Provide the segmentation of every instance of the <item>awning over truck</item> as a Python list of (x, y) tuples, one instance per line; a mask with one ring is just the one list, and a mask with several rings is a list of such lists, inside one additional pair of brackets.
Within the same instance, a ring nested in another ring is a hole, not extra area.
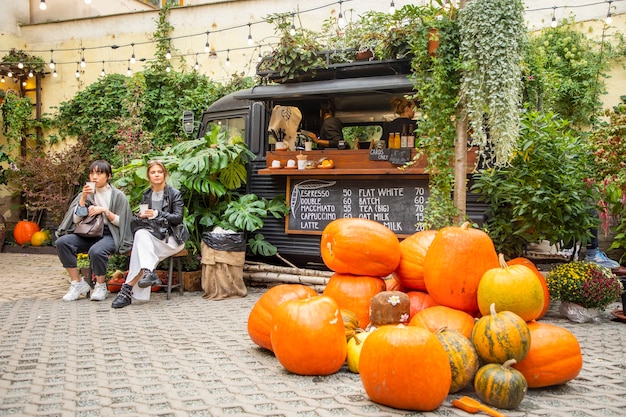
[(387, 75), (389, 76), (369, 77), (364, 77), (345, 79), (337, 79), (273, 85), (263, 85), (244, 90), (234, 93), (234, 98), (241, 100), (288, 99), (293, 98), (319, 96), (332, 96), (349, 93), (354, 94), (375, 92), (396, 93), (405, 93), (412, 90), (413, 85), (407, 75)]

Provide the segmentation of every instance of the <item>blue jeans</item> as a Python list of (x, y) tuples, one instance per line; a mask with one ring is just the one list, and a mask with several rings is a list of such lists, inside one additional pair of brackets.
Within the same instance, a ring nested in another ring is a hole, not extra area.
[(57, 254), (64, 268), (77, 268), (77, 253), (88, 253), (91, 269), (96, 276), (105, 276), (106, 272), (109, 256), (115, 253), (115, 242), (107, 226), (105, 226), (103, 238), (91, 238), (83, 237), (73, 234), (67, 234), (59, 237), (56, 241)]

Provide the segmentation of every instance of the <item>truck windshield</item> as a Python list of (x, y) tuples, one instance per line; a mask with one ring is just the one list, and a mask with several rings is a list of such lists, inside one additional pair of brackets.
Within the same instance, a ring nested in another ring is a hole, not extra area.
[(219, 126), (220, 130), (226, 133), (228, 139), (233, 140), (231, 139), (237, 138), (241, 139), (245, 138), (245, 125), (246, 125), (244, 117), (235, 117), (231, 118), (227, 118), (217, 119), (211, 121)]

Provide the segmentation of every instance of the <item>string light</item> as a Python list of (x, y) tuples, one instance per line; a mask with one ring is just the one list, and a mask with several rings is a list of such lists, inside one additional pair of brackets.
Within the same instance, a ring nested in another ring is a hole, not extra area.
[(45, 0), (41, 0), (40, 3), (39, 7), (42, 11), (47, 9), (47, 6)]
[(167, 65), (166, 70), (166, 71), (168, 74), (171, 70), (170, 65)]
[(551, 26), (552, 28), (556, 28), (558, 24), (556, 17), (556, 6), (553, 6), (553, 13), (551, 21)]
[(342, 4), (343, 0), (339, 0), (339, 7), (338, 24), (341, 28), (342, 27), (344, 26), (345, 22), (342, 11)]
[(394, 14), (396, 10), (395, 5), (393, 0), (392, 0), (389, 8), (389, 14)]
[(606, 19), (605, 21), (607, 25), (610, 25), (612, 22), (611, 8), (612, 0), (608, 0), (609, 5)]
[(105, 61), (102, 61), (102, 67), (100, 75), (103, 77), (107, 74), (105, 72), (104, 65)]
[(79, 63), (77, 63), (77, 68), (75, 74), (75, 76), (77, 79), (80, 78), (79, 65)]
[(18, 63), (18, 67), (19, 69), (23, 69), (24, 65), (23, 64), (22, 59), (21, 57)]
[(53, 51), (52, 49), (50, 50), (51, 56), (49, 66), (50, 69), (54, 69), (55, 68), (55, 64), (53, 58)]
[(3, 83), (5, 83), (5, 77), (3, 74), (0, 81)]
[(29, 69), (28, 77), (31, 78), (34, 76), (34, 75), (32, 71), (32, 69)]
[(199, 68), (198, 57), (198, 53), (196, 53), (196, 58), (194, 68), (196, 70), (200, 69)]
[(130, 75), (131, 77), (132, 73), (130, 66), (130, 62), (129, 60), (127, 68), (127, 72), (126, 72), (129, 77)]
[(56, 69), (54, 69), (53, 76), (55, 79), (57, 77), (57, 73)]
[(251, 23), (248, 23), (248, 27), (249, 31), (247, 41), (248, 45), (253, 45), (253, 39), (251, 33)]
[(136, 60), (135, 58), (134, 43), (131, 44), (132, 48), (132, 54), (130, 60), (130, 64), (135, 64)]
[(169, 60), (170, 58), (171, 60), (171, 39), (168, 39), (168, 50), (165, 57)]
[(209, 53), (211, 49), (210, 47), (209, 38), (209, 31), (207, 31), (206, 34), (206, 40), (204, 52), (207, 53)]
[(13, 74), (11, 70), (9, 68), (8, 74), (7, 72), (7, 77), (12, 78)]
[(230, 60), (229, 55), (230, 49), (227, 49), (227, 53), (226, 64), (228, 66), (230, 66)]
[(84, 54), (85, 48), (82, 48), (82, 55), (80, 65), (83, 68), (87, 67), (86, 66), (86, 62), (84, 56)]
[(289, 32), (291, 36), (295, 36), (296, 32), (295, 21), (295, 13), (292, 13), (292, 23), (290, 28), (290, 32)]

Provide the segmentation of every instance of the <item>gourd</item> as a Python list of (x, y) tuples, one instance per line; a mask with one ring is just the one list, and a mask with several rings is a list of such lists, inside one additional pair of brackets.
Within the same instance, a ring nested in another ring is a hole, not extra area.
[(469, 339), (471, 333), (474, 326), (475, 321), (473, 317), (467, 313), (462, 311), (453, 309), (445, 306), (434, 306), (425, 309), (417, 313), (410, 321), (410, 325), (424, 328), (434, 333), (442, 327), (452, 330), (456, 330), (465, 337)]
[(333, 298), (337, 303), (341, 309), (346, 309), (354, 312), (358, 318), (361, 327), (365, 327), (370, 323), (369, 314), (370, 300), (375, 295), (385, 289), (385, 283), (383, 279), (379, 277), (365, 276), (358, 276), (347, 274), (336, 273), (331, 276), (326, 285), (323, 294)]
[(510, 359), (514, 359), (519, 362), (526, 356), (530, 348), (531, 340), (530, 331), (526, 322), (520, 317), (514, 313), (507, 311), (503, 311), (496, 313), (495, 304), (490, 305), (490, 315), (484, 316), (477, 320), (472, 330), (470, 339), (475, 348), (480, 359), (485, 363), (497, 363), (501, 364)]
[(270, 332), (271, 320), (274, 312), (278, 306), (288, 300), (308, 298), (319, 295), (313, 288), (299, 284), (280, 284), (269, 289), (258, 299), (251, 310), (248, 318), (247, 327), (248, 333), (252, 341), (259, 346), (272, 351), (270, 336)]
[(401, 255), (399, 264), (393, 274), (396, 280), (407, 290), (415, 290), (426, 291), (426, 286), (424, 281), (423, 264), (427, 251), (437, 232), (434, 230), (426, 230), (417, 232), (401, 241), (400, 246)]
[(408, 295), (410, 302), (410, 318), (413, 318), (418, 312), (430, 307), (438, 305), (434, 299), (428, 294), (424, 292), (418, 291), (407, 291), (406, 294)]
[(361, 350), (359, 369), (361, 380), (367, 395), (374, 402), (403, 410), (432, 411), (441, 405), (446, 398), (451, 384), (451, 372), (447, 353), (434, 334), (424, 329), (412, 326), (396, 325), (379, 327), (367, 337)]
[(464, 311), (472, 315), (478, 311), (478, 306), (476, 294), (480, 280), (486, 271), (499, 266), (498, 257), (493, 243), (490, 237), (483, 231), (471, 228), (468, 221), (459, 227), (453, 226), (443, 228), (438, 231), (426, 254), (423, 267), (425, 284), (428, 292), (438, 304)]
[(484, 274), (478, 286), (477, 295), (478, 305), (482, 315), (489, 314), (490, 306), (493, 302), (498, 311), (510, 311), (518, 315), (525, 321), (535, 320), (542, 312), (544, 305), (544, 294), (541, 284), (532, 270), (525, 265), (507, 265), (503, 254), (499, 254), (500, 266), (489, 270)]
[(320, 245), (320, 250), (324, 264), (334, 272), (357, 275), (384, 277), (392, 273), (400, 263), (400, 248), (397, 236), (389, 229), (377, 221), (359, 218), (342, 218), (331, 221), (323, 230)]
[(517, 362), (513, 358), (501, 364), (488, 364), (481, 367), (476, 374), (474, 381), (474, 388), (479, 398), (489, 405), (504, 409), (512, 409), (517, 408), (525, 396), (528, 387), (527, 382), (522, 373), (510, 367)]
[(530, 350), (524, 359), (512, 366), (522, 373), (526, 379), (529, 388), (538, 388), (563, 384), (577, 377), (583, 367), (583, 360), (580, 346), (576, 337), (567, 329), (554, 325), (538, 322), (528, 323), (531, 336)]
[(544, 305), (542, 311), (536, 319), (537, 320), (545, 316), (549, 308), (550, 304), (550, 292), (545, 278), (543, 274), (539, 271), (534, 263), (530, 260), (522, 257), (518, 257), (510, 260), (506, 263), (509, 265), (522, 265), (526, 266), (532, 270), (540, 282), (543, 291), (544, 297)]
[(271, 323), (270, 336), (272, 348), (276, 357), (283, 367), (290, 372), (300, 375), (328, 375), (336, 372), (345, 364), (347, 348), (344, 325), (340, 315), (337, 303), (330, 297), (322, 295), (309, 298), (290, 300), (283, 303), (274, 312)]
[(371, 333), (371, 332), (362, 331), (355, 334), (354, 337), (349, 340), (347, 346), (347, 358), (346, 362), (349, 370), (354, 373), (359, 373), (359, 364), (361, 352), (364, 343), (367, 338)]
[(471, 342), (464, 336), (456, 330), (447, 329), (443, 327), (436, 332), (435, 335), (441, 343), (448, 355), (451, 370), (452, 380), (449, 393), (454, 393), (459, 391), (467, 386), (472, 382), (480, 364), (478, 356)]
[(16, 225), (14, 229), (13, 234), (15, 241), (18, 245), (23, 245), (31, 241), (31, 239), (34, 233), (39, 232), (40, 228), (37, 223), (30, 221), (24, 220), (20, 220)]

